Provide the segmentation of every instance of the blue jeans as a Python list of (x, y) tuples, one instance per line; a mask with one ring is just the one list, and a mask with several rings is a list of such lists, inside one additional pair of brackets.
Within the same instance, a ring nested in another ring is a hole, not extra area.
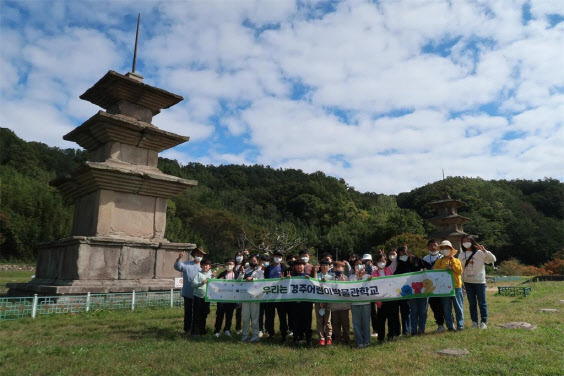
[(454, 330), (453, 321), (452, 307), (454, 307), (457, 325), (457, 330), (462, 330), (464, 326), (463, 307), (463, 292), (462, 288), (455, 288), (455, 297), (441, 297), (441, 301), (443, 305), (444, 316), (446, 325), (448, 329)]
[(477, 307), (479, 306), (480, 310), (481, 322), (487, 323), (488, 313), (486, 298), (486, 284), (476, 283), (465, 283), (465, 286), (470, 313), (472, 322), (478, 323), (478, 316)]
[(354, 332), (355, 339), (359, 345), (370, 345), (371, 335), (370, 325), (371, 321), (371, 308), (369, 303), (361, 305), (351, 305), (352, 316), (352, 320)]
[(427, 314), (428, 302), (427, 298), (408, 299), (410, 310), (410, 320), (411, 334), (424, 333), (427, 319)]

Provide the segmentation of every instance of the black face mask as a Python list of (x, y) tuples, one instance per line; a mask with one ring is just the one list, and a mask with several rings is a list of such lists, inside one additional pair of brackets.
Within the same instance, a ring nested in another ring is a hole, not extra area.
[(342, 275), (342, 271), (335, 271), (334, 274), (335, 272), (335, 276), (340, 277)]
[(257, 265), (257, 263), (249, 263), (249, 264), (251, 268), (255, 268)]

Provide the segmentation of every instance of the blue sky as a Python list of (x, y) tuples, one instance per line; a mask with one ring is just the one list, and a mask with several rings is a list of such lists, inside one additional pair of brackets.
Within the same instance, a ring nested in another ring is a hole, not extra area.
[(279, 168), (294, 168), (341, 177), (358, 190), (397, 194), (440, 179), (443, 167), (447, 175), (498, 179), (564, 177), (564, 8), (561, 1), (443, 1), (439, 0), (349, 1), (166, 1), (0, 1), (0, 126), (13, 129), (20, 137), (61, 147), (77, 147), (61, 137), (93, 115), (99, 108), (77, 98), (110, 69), (125, 73), (131, 69), (137, 11), (142, 13), (137, 71), (145, 77), (145, 82), (182, 95), (186, 100), (153, 118), (154, 125), (192, 138), (189, 142), (161, 154), (184, 163), (196, 161), (208, 164), (261, 164)]

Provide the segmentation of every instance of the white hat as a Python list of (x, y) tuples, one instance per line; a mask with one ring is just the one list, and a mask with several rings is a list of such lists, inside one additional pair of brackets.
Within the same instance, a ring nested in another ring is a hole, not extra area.
[(452, 243), (451, 242), (447, 240), (444, 240), (440, 243), (439, 248), (444, 246), (448, 246), (449, 248), (453, 249)]
[(362, 260), (371, 260), (372, 262), (372, 258), (371, 254), (365, 254), (362, 256)]

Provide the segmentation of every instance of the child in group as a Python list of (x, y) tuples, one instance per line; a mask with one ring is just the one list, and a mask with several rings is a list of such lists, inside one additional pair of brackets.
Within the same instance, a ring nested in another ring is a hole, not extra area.
[[(278, 313), (279, 325), (282, 341), (285, 341), (288, 331), (287, 308), (287, 302), (269, 302), (265, 304), (265, 328), (269, 338), (273, 338), (275, 333), (275, 314)], [(276, 250), (273, 254), (272, 263), (267, 266), (264, 271), (265, 279), (276, 279), (283, 278), (286, 272), (286, 267), (282, 264), (283, 254), (280, 250)]]
[[(294, 344), (298, 344), (300, 340), (305, 338), (307, 347), (311, 345), (312, 329), (311, 330), (312, 320), (312, 303), (305, 301), (293, 301), (291, 304), (292, 319), (294, 328), (293, 339)], [(292, 263), (292, 268), (291, 277), (310, 277), (310, 275), (305, 272), (306, 262), (302, 259), (298, 259)]]
[[(260, 303), (259, 316), (259, 337), (262, 338), (264, 334), (264, 325), (266, 313), (266, 307), (267, 303)], [(263, 273), (264, 275), (265, 269), (269, 267), (270, 263), (270, 257), (267, 255), (264, 255), (260, 256), (260, 266)]]
[[(235, 263), (234, 272), (238, 275), (241, 273), (242, 269), (245, 265), (246, 262), (244, 253), (241, 251), (237, 251), (235, 255)], [(237, 334), (241, 334), (242, 330), (242, 326), (241, 309), (242, 307), (240, 303), (238, 303), (235, 312), (235, 329)]]
[[(370, 302), (359, 302), (357, 303), (351, 303), (352, 317), (354, 334), (359, 348), (364, 348), (370, 345), (371, 338), (370, 321)], [(355, 262), (355, 273), (349, 277), (349, 281), (356, 281), (369, 280), (373, 277), (365, 272), (365, 266), (361, 259), (357, 259)]]
[[(225, 325), (223, 330), (225, 335), (229, 337), (231, 336), (230, 330), (231, 328), (233, 313), (236, 308), (238, 304), (236, 303), (224, 303), (218, 302), (217, 307), (215, 325), (214, 335), (217, 339), (220, 336), (223, 319), (225, 316)], [(231, 259), (225, 259), (225, 270), (219, 274), (218, 279), (224, 279), (229, 280), (236, 279), (238, 274), (234, 270), (235, 265), (235, 261)]]
[[(377, 323), (377, 334), (379, 342), (383, 343), (385, 339), (385, 334), (386, 320), (388, 323), (388, 340), (390, 340), (394, 337), (395, 329), (399, 324), (399, 319), (395, 301), (382, 301), (378, 302)], [(372, 275), (375, 278), (393, 275), (393, 274), (390, 268), (386, 266), (386, 257), (385, 253), (382, 253), (376, 257), (376, 269)]]
[[(444, 316), (442, 303), (440, 297), (430, 297), (428, 300), (428, 304), (431, 308), (437, 327), (437, 332), (445, 332), (444, 321)], [(423, 257), (423, 261), (427, 262), (428, 267), (425, 269), (432, 269), (435, 263), (439, 258), (443, 257), (438, 248), (438, 242), (434, 239), (430, 239), (427, 244), (428, 249), (429, 253)]]
[(212, 278), (211, 265), (211, 261), (205, 257), (200, 263), (201, 270), (194, 278), (191, 284), (194, 290), (193, 317), (193, 322), (191, 334), (193, 336), (204, 335), (206, 330), (205, 327), (207, 317), (210, 311), (209, 307), (210, 303), (205, 301), (206, 285), (209, 278)]
[[(242, 302), (242, 323), (243, 325), (241, 342), (247, 341), (249, 334), (249, 322), (252, 326), (252, 336), (249, 342), (258, 342), (260, 338), (259, 335), (259, 323), (260, 303), (250, 302)], [(258, 263), (258, 259), (256, 255), (251, 255), (248, 260), (250, 264), (248, 268), (242, 268), (242, 272), (238, 275), (237, 279), (243, 279), (246, 281), (251, 281), (260, 279), (264, 279), (264, 275)]]
[[(331, 303), (327, 305), (331, 313), (331, 324), (335, 342), (336, 343), (348, 344), (349, 342), (350, 323), (349, 314), (351, 307), (350, 303)], [(334, 280), (339, 281), (347, 281), (348, 279), (345, 273), (345, 262), (341, 261), (336, 261), (333, 266)]]
[(304, 272), (310, 277), (314, 277), (313, 265), (309, 263), (310, 257), (308, 251), (304, 249), (299, 252), (299, 258), (303, 261), (305, 262)]
[[(440, 243), (439, 247), (443, 257), (437, 260), (434, 265), (434, 269), (447, 269), (452, 270), (455, 283), (455, 297), (441, 297), (441, 301), (443, 304), (443, 310), (446, 326), (449, 331), (464, 330), (463, 304), (462, 279), (462, 265), (460, 261), (454, 257), (457, 251), (452, 246), (451, 241), (445, 240)], [(453, 320), (452, 310), (453, 306), (455, 312), (457, 327), (455, 330)]]
[[(327, 303), (315, 303), (317, 330), (319, 337), (319, 346), (332, 345), (332, 337), (331, 312)], [(330, 272), (331, 265), (330, 261), (324, 258), (320, 263), (318, 272), (316, 268), (317, 279), (323, 282), (334, 279)]]

